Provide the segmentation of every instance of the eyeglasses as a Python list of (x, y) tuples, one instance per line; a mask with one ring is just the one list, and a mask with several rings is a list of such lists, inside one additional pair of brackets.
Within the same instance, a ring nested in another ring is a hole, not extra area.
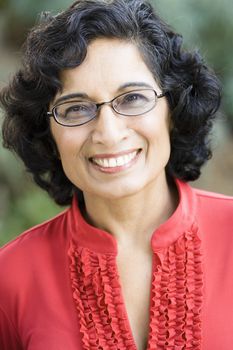
[(108, 103), (111, 107), (117, 114), (130, 117), (133, 116), (138, 116), (146, 113), (152, 110), (156, 105), (158, 99), (164, 96), (164, 93), (158, 94), (155, 90), (151, 89), (142, 89), (140, 90), (135, 90), (128, 92), (122, 94), (107, 102), (97, 103), (87, 100), (83, 100), (79, 99), (70, 101), (66, 101), (58, 104), (53, 107), (51, 112), (47, 112), (47, 115), (54, 118), (57, 123), (61, 125), (71, 127), (84, 125), (92, 120), (97, 116), (99, 108)]

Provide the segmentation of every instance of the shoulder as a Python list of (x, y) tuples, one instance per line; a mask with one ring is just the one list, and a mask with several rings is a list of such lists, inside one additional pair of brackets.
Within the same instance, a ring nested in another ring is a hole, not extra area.
[(10, 242), (0, 248), (0, 266), (2, 267), (0, 270), (0, 281), (10, 281), (10, 276), (14, 276), (17, 281), (18, 277), (23, 279), (23, 275), (26, 275), (30, 271), (37, 269), (43, 259), (45, 261), (50, 259), (52, 255), (57, 250), (67, 241), (66, 237), (67, 233), (66, 224), (68, 209), (55, 217), (49, 220), (26, 231)]
[(203, 207), (208, 207), (208, 209), (217, 209), (221, 208), (222, 212), (228, 211), (226, 212), (230, 211), (232, 214), (233, 206), (233, 197), (221, 194), (203, 190), (197, 189), (193, 189), (194, 192), (198, 201), (198, 203), (203, 205)]
[[(6, 328), (11, 334), (6, 335), (7, 341), (12, 338), (16, 328), (25, 313), (34, 309), (37, 301), (41, 298), (47, 297), (53, 298), (52, 291), (55, 291), (60, 280), (63, 287), (65, 283), (64, 273), (67, 269), (66, 260), (67, 262), (67, 252), (69, 245), (69, 209), (49, 220), (26, 231), (0, 249), (0, 325), (6, 333)], [(28, 309), (28, 300), (31, 306)]]
[(0, 248), (0, 258), (8, 252), (13, 251), (15, 254), (15, 249), (20, 248), (26, 248), (31, 247), (35, 245), (38, 247), (37, 245), (49, 240), (53, 238), (55, 231), (57, 235), (62, 234), (62, 224), (66, 219), (67, 213), (67, 209), (53, 218), (33, 227), (22, 233), (14, 239)]
[(189, 183), (180, 181), (181, 180), (176, 180), (177, 186), (179, 192), (180, 198), (180, 203), (178, 204), (185, 206), (185, 212), (189, 211), (189, 216), (198, 216), (203, 215), (210, 216), (217, 212), (218, 212), (218, 218), (221, 214), (223, 216), (227, 216), (233, 219), (233, 196), (230, 196), (218, 193), (208, 191), (196, 188), (190, 185)]
[(207, 236), (210, 234), (212, 236), (225, 237), (227, 242), (228, 238), (229, 239), (233, 240), (233, 197), (221, 194), (203, 190), (197, 189), (191, 186), (186, 182), (182, 182), (178, 181), (178, 187), (181, 194), (180, 199), (180, 205), (183, 205), (184, 211), (189, 219), (196, 223), (201, 231)]
[(201, 226), (205, 232), (211, 232), (212, 235), (217, 235), (223, 238), (224, 236), (233, 239), (233, 197), (225, 195), (207, 191), (197, 189), (193, 189), (194, 194), (196, 198), (196, 217)]

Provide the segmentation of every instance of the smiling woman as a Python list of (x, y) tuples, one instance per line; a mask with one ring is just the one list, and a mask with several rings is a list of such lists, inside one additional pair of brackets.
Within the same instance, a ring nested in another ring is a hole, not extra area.
[(232, 293), (233, 289), (231, 267), (233, 259), (230, 249), (232, 226), (233, 199), (222, 195), (192, 189), (186, 182), (199, 178), (201, 166), (210, 158), (209, 134), (220, 102), (220, 90), (217, 78), (205, 64), (198, 53), (183, 51), (181, 36), (175, 33), (161, 20), (146, 0), (79, 0), (63, 12), (53, 17), (48, 15), (29, 35), (25, 45), (24, 64), (7, 87), (1, 91), (0, 97), (5, 116), (3, 127), (4, 145), (19, 155), (39, 186), (47, 191), (58, 204), (69, 204), (70, 208), (58, 216), (24, 233), (0, 250), (0, 348), (4, 350), (80, 349), (149, 350), (156, 349), (231, 350), (233, 341)]
[[(66, 70), (61, 74), (62, 88), (55, 97), (56, 102), (78, 93), (79, 98), (76, 102), (72, 99), (69, 100), (68, 108), (69, 118), (58, 110), (67, 110), (67, 99), (64, 104), (59, 103), (55, 114), (56, 118), (51, 120), (51, 133), (58, 149), (64, 172), (69, 180), (84, 193), (86, 207), (89, 201), (86, 197), (90, 195), (90, 201), (93, 202), (92, 195), (110, 200), (141, 193), (142, 188), (152, 191), (149, 185), (155, 180), (162, 190), (166, 185), (165, 169), (170, 153), (169, 126), (169, 110), (166, 98), (156, 99), (157, 94), (161, 96), (161, 91), (152, 74), (142, 59), (137, 47), (133, 44), (115, 39), (101, 38), (94, 41), (89, 45), (84, 62), (78, 67)], [(92, 105), (92, 111), (96, 105), (92, 101), (99, 101), (98, 108), (94, 113), (87, 113), (87, 103)], [(81, 124), (83, 126), (72, 128), (65, 128), (60, 124), (64, 121), (66, 126)], [(82, 106), (82, 111), (76, 111), (78, 101)], [(100, 102), (114, 98), (111, 104)], [(139, 90), (140, 86), (146, 86), (151, 88)], [(74, 111), (69, 107), (72, 103), (76, 106)], [(119, 167), (118, 162), (124, 162)], [(59, 124), (56, 122), (59, 116)]]

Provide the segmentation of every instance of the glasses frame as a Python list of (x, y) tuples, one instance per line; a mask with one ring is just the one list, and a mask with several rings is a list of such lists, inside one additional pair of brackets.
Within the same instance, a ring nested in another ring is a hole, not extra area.
[[(62, 102), (57, 104), (52, 107), (51, 111), (48, 111), (47, 114), (48, 117), (53, 117), (55, 121), (56, 122), (60, 125), (67, 127), (75, 127), (84, 125), (88, 123), (97, 117), (99, 109), (104, 105), (110, 105), (113, 111), (118, 114), (124, 116), (131, 116), (131, 117), (135, 116), (139, 116), (149, 112), (150, 111), (155, 107), (157, 103), (157, 99), (161, 98), (165, 96), (165, 92), (161, 92), (159, 95), (154, 89), (147, 88), (145, 89), (138, 89), (129, 91), (121, 94), (113, 98), (112, 100), (104, 102), (98, 103), (92, 102), (94, 101), (88, 101), (92, 103), (96, 106), (96, 114), (87, 121), (80, 124), (71, 124), (73, 125), (61, 123), (57, 118), (56, 112), (56, 108), (62, 105), (73, 102), (82, 102), (79, 100), (71, 100)], [(124, 95), (125, 95), (136, 92), (140, 92), (141, 91), (153, 91), (155, 95), (155, 101), (153, 105), (150, 109), (145, 112), (137, 114), (132, 114), (120, 113), (114, 106), (114, 101), (120, 97)]]

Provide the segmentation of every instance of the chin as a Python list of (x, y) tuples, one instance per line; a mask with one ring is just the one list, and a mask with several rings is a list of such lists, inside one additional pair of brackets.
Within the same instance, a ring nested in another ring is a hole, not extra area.
[(128, 197), (136, 195), (143, 191), (146, 187), (146, 185), (142, 184), (135, 183), (132, 181), (128, 183), (124, 183), (123, 185), (116, 186), (118, 185), (112, 186), (110, 186), (109, 190), (105, 188), (103, 191), (98, 191), (98, 196), (103, 198), (110, 199), (119, 199)]

